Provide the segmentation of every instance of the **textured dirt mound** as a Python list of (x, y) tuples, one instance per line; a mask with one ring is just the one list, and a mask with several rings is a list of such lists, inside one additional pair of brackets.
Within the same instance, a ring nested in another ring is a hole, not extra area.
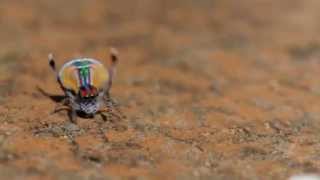
[[(319, 171), (320, 89), (318, 78), (320, 71), (320, 51), (318, 11), (319, 1), (283, 0), (279, 2), (263, 0), (258, 2), (229, 0), (225, 1), (151, 1), (147, 0), (133, 1), (49, 1), (24, 3), (20, 1), (1, 1), (0, 14), (1, 40), (0, 55), (0, 179), (115, 179), (119, 178), (172, 179), (284, 179), (293, 174)], [(62, 94), (47, 63), (47, 53), (54, 52), (59, 67), (69, 59), (77, 57), (90, 57), (99, 59), (108, 66), (108, 49), (112, 45), (120, 50), (120, 62), (111, 96), (118, 101), (127, 119), (103, 121), (99, 116), (93, 119), (79, 119), (79, 125), (70, 124), (66, 112), (51, 114), (56, 102), (45, 93), (55, 96)]]

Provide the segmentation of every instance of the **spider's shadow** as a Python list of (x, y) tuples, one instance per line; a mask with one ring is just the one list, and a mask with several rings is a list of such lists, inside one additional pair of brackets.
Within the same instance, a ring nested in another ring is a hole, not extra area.
[(43, 90), (42, 88), (38, 87), (37, 86), (37, 90), (44, 96), (48, 98), (57, 103), (61, 103), (66, 97), (63, 95), (57, 95), (51, 94)]

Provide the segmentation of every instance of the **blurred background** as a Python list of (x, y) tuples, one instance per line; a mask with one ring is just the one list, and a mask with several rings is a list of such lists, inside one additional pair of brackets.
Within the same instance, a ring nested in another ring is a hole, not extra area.
[[(258, 0), (197, 0), (74, 0), (36, 1), (0, 0), (0, 179), (20, 179), (115, 179), (120, 178), (145, 179), (285, 179), (294, 174), (319, 172), (320, 84), (318, 79), (320, 72), (320, 20), (320, 2), (316, 0)], [(90, 57), (98, 59), (108, 65), (109, 47), (116, 47), (120, 53), (120, 61), (112, 94), (128, 118), (120, 122), (108, 122), (101, 125), (98, 120), (82, 119), (78, 126), (69, 123), (65, 113), (48, 115), (56, 104), (38, 91), (37, 86), (51, 94), (62, 94), (47, 64), (47, 54), (53, 52), (59, 66), (71, 59), (79, 57)]]

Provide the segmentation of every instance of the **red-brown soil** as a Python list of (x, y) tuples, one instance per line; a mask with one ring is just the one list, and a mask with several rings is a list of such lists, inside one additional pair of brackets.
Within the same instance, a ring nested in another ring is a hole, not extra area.
[[(320, 172), (320, 41), (319, 0), (284, 0), (278, 1), (226, 0), (222, 1), (208, 0), (191, 1), (147, 0), (129, 1), (103, 0), (35, 1), (1, 0), (0, 10), (0, 179), (191, 179), (285, 179), (294, 174)], [(77, 57), (90, 57), (100, 59), (108, 66), (108, 50), (111, 46), (120, 50), (120, 61), (111, 96), (118, 101), (126, 119), (103, 122), (98, 116), (93, 119), (79, 119), (78, 126), (69, 122), (66, 111), (51, 115), (56, 103), (38, 89), (53, 95), (62, 95), (47, 62), (47, 53), (55, 53), (59, 67), (68, 60)]]

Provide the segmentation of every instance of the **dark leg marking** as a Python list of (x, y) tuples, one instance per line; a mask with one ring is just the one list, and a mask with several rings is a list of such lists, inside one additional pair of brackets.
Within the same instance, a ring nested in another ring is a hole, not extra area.
[(57, 72), (56, 67), (56, 65), (54, 59), (53, 54), (50, 53), (48, 56), (49, 64), (53, 71)]

